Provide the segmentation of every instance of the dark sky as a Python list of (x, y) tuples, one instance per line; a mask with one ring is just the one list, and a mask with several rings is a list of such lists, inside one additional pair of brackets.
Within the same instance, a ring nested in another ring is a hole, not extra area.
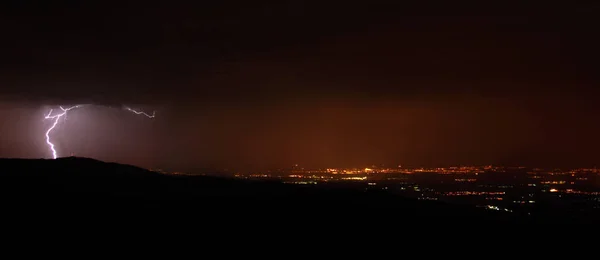
[[(454, 1), (397, 1), (352, 3), (346, 1), (200, 1), (196, 4), (172, 1), (161, 4), (121, 1), (117, 4), (102, 2), (67, 1), (30, 4), (26, 1), (3, 2), (0, 11), (0, 117), (0, 157), (49, 157), (43, 134), (51, 122), (42, 120), (49, 109), (61, 105), (88, 103), (99, 105), (76, 110), (53, 132), (59, 152), (139, 165), (187, 169), (209, 167), (257, 168), (287, 166), (297, 163), (309, 167), (387, 165), (511, 164), (543, 166), (591, 166), (600, 164), (600, 124), (596, 117), (600, 111), (598, 82), (600, 4), (549, 3), (535, 0), (520, 4)], [(151, 120), (117, 109), (123, 105), (157, 112), (157, 117)]]

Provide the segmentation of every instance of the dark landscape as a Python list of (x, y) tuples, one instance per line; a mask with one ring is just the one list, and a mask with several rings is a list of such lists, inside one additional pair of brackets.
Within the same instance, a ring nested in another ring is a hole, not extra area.
[[(381, 191), (370, 191), (349, 187), (323, 188), (318, 186), (302, 187), (271, 181), (254, 181), (206, 176), (182, 176), (166, 175), (127, 165), (108, 163), (86, 158), (69, 157), (54, 160), (36, 159), (0, 159), (0, 189), (4, 209), (18, 216), (41, 216), (59, 218), (78, 216), (78, 221), (88, 221), (107, 216), (113, 219), (130, 219), (140, 217), (146, 220), (172, 221), (196, 223), (231, 224), (241, 222), (269, 228), (306, 223), (320, 224), (334, 222), (344, 225), (354, 223), (357, 227), (384, 223), (390, 227), (412, 223), (422, 223), (431, 226), (473, 221), (487, 225), (512, 223), (517, 224), (531, 223), (534, 217), (505, 212), (500, 212), (465, 206), (406, 198)], [(536, 223), (563, 223), (574, 220), (580, 221), (593, 220), (596, 216), (548, 212), (535, 217)]]

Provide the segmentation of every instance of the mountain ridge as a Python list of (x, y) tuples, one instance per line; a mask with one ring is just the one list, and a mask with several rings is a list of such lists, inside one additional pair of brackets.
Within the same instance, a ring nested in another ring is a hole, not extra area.
[(135, 166), (104, 162), (90, 158), (70, 157), (52, 160), (42, 159), (0, 159), (0, 195), (9, 199), (7, 205), (23, 213), (36, 214), (51, 211), (58, 215), (68, 215), (77, 213), (137, 215), (146, 218), (156, 218), (160, 216), (180, 217), (196, 221), (207, 219), (221, 223), (227, 223), (236, 218), (261, 220), (266, 226), (269, 221), (326, 219), (337, 221), (346, 221), (356, 218), (365, 221), (397, 220), (418, 221), (437, 219), (465, 221), (469, 219), (479, 219), (489, 221), (516, 220), (515, 216), (505, 213), (446, 203), (420, 201), (380, 192), (367, 192), (361, 190), (338, 188), (303, 187), (271, 181), (249, 181), (207, 176), (174, 176), (157, 173)]

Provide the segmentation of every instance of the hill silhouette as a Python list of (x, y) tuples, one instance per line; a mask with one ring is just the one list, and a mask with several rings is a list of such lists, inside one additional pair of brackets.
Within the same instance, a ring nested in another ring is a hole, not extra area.
[[(22, 159), (0, 159), (0, 197), (2, 213), (0, 219), (6, 237), (42, 238), (36, 243), (23, 243), (27, 250), (42, 254), (48, 253), (31, 246), (40, 244), (54, 247), (97, 246), (99, 251), (114, 249), (110, 244), (116, 242), (126, 248), (149, 248), (154, 254), (154, 244), (161, 249), (173, 247), (180, 251), (183, 240), (189, 248), (195, 250), (199, 243), (202, 252), (213, 247), (221, 253), (247, 255), (249, 251), (237, 248), (243, 246), (275, 253), (271, 248), (294, 253), (298, 246), (323, 246), (331, 251), (338, 251), (350, 241), (364, 248), (394, 248), (426, 255), (441, 253), (469, 254), (468, 250), (448, 250), (453, 244), (457, 248), (486, 245), (497, 250), (500, 243), (510, 244), (500, 250), (510, 249), (522, 251), (523, 247), (514, 246), (515, 239), (545, 236), (548, 227), (556, 227), (556, 218), (532, 219), (503, 212), (404, 198), (385, 193), (342, 188), (312, 188), (265, 181), (248, 181), (206, 176), (182, 176), (164, 175), (133, 166), (106, 162), (85, 158), (62, 158), (54, 160)], [(541, 222), (537, 227), (531, 223)]]
[(17, 206), (24, 202), (42, 207), (51, 202), (53, 206), (61, 206), (74, 210), (111, 210), (144, 211), (156, 209), (167, 209), (173, 212), (198, 213), (214, 210), (242, 211), (249, 208), (261, 209), (270, 212), (279, 212), (316, 213), (322, 215), (339, 211), (367, 211), (377, 209), (373, 214), (382, 210), (399, 210), (402, 215), (411, 216), (433, 215), (438, 216), (491, 215), (479, 209), (464, 208), (439, 203), (416, 201), (383, 194), (344, 189), (308, 188), (267, 181), (247, 181), (205, 176), (180, 176), (166, 175), (133, 166), (104, 162), (87, 158), (68, 157), (54, 160), (34, 159), (0, 159), (0, 166), (3, 170), (0, 175), (2, 193), (19, 194), (18, 199), (13, 201)]
[[(188, 176), (166, 175), (133, 166), (104, 162), (92, 159), (71, 157), (53, 160), (35, 159), (0, 159), (0, 194), (3, 198), (5, 210), (21, 216), (48, 216), (59, 218), (66, 216), (80, 216), (84, 218), (138, 218), (148, 220), (172, 220), (214, 224), (251, 223), (255, 225), (278, 226), (291, 223), (359, 223), (371, 225), (382, 223), (418, 223), (430, 222), (440, 226), (449, 223), (467, 223), (471, 221), (478, 223), (499, 223), (532, 221), (526, 216), (519, 216), (506, 212), (484, 210), (476, 207), (453, 205), (439, 202), (419, 201), (386, 193), (345, 188), (305, 187), (268, 181), (251, 181), (205, 176)], [(544, 218), (548, 220), (557, 218)]]

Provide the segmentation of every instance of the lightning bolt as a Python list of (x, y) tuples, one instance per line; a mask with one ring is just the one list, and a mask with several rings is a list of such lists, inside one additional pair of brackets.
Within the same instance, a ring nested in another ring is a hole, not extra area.
[(152, 112), (152, 115), (150, 115), (142, 111), (138, 111), (133, 109), (129, 107), (124, 107), (125, 109), (138, 115), (143, 115), (149, 118), (154, 118), (155, 116), (155, 111)]
[[(72, 107), (64, 108), (62, 106), (58, 107), (63, 111), (58, 114), (52, 115), (53, 109), (50, 109), (49, 113), (46, 115), (44, 119), (53, 119), (54, 121), (50, 128), (46, 132), (45, 137), (46, 135), (46, 142), (52, 152), (53, 158), (54, 159), (58, 158), (57, 152), (54, 145), (51, 140), (50, 136), (51, 132), (55, 129), (59, 122), (61, 118), (67, 118), (67, 113), (71, 110), (81, 107), (85, 105), (77, 105)], [(153, 111), (151, 115), (144, 112), (135, 110), (128, 107), (124, 107), (125, 109), (138, 115), (143, 115), (149, 118), (155, 118), (155, 111)]]
[(53, 109), (51, 109), (47, 115), (46, 114), (45, 119), (54, 119), (54, 122), (51, 127), (47, 130), (45, 135), (46, 137), (46, 142), (49, 146), (51, 151), (52, 151), (53, 157), (55, 160), (57, 157), (57, 153), (55, 149), (55, 145), (51, 142), (50, 133), (54, 130), (58, 123), (61, 118), (61, 117), (65, 116), (65, 119), (67, 114), (70, 110), (82, 107), (84, 105), (77, 105), (65, 109), (61, 105), (60, 108), (63, 112), (55, 115), (52, 115)]

